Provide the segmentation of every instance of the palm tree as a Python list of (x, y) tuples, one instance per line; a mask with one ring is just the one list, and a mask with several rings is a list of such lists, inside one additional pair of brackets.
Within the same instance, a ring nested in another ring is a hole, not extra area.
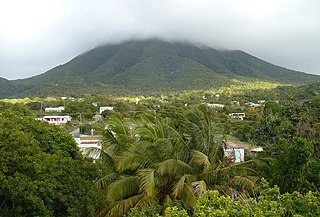
[(164, 206), (177, 205), (190, 211), (194, 209), (197, 196), (208, 189), (217, 189), (228, 194), (235, 191), (234, 183), (241, 184), (242, 188), (252, 188), (254, 182), (248, 177), (242, 178), (248, 171), (253, 172), (249, 167), (244, 167), (254, 162), (235, 165), (226, 165), (222, 146), (213, 140), (213, 123), (209, 112), (202, 108), (186, 111), (185, 118), (186, 132), (178, 132), (171, 124), (170, 119), (161, 117), (153, 112), (136, 113), (132, 120), (124, 119), (121, 115), (116, 114), (109, 118), (105, 133), (105, 146), (103, 150), (89, 150), (100, 156), (100, 160), (106, 164), (108, 169), (108, 175), (97, 181), (96, 186), (106, 194), (106, 207), (100, 211), (99, 216), (121, 216), (133, 207), (151, 207), (157, 204)]
[(190, 131), (186, 133), (191, 134), (193, 150), (191, 152), (192, 159), (189, 163), (197, 172), (197, 181), (193, 184), (197, 187), (196, 190), (198, 194), (207, 190), (219, 190), (220, 192), (230, 196), (236, 195), (240, 193), (245, 193), (250, 194), (254, 189), (259, 178), (257, 173), (253, 170), (256, 161), (252, 160), (236, 164), (230, 164), (230, 161), (225, 157), (224, 152), (225, 141), (214, 141), (214, 134), (217, 132), (215, 123), (214, 125), (212, 114), (208, 108), (204, 106), (201, 106), (196, 109), (188, 110), (185, 115), (186, 119), (185, 123)]

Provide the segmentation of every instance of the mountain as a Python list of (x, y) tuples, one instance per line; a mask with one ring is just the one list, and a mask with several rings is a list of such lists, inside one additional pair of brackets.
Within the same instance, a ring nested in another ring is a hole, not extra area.
[(112, 93), (121, 93), (132, 92), (139, 93), (163, 91), (207, 88), (227, 85), (232, 83), (232, 78), (248, 78), (289, 83), (296, 82), (308, 82), (316, 80), (320, 78), (319, 76), (313, 75), (291, 70), (271, 64), (239, 50), (217, 50), (203, 46), (197, 46), (187, 43), (171, 43), (154, 39), (155, 40), (135, 41), (129, 41), (118, 44), (112, 44), (98, 47), (76, 57), (67, 63), (56, 67), (40, 75), (25, 79), (16, 80), (10, 82), (13, 87), (19, 87), (20, 95), (31, 95), (76, 94), (77, 92), (100, 93), (107, 92)]
[(0, 77), (0, 99), (3, 98), (4, 98), (13, 94), (14, 94), (18, 93), (19, 89), (13, 84), (14, 83), (6, 79)]

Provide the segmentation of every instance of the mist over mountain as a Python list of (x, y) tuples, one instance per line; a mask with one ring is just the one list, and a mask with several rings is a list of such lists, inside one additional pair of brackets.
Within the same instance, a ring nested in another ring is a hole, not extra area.
[(291, 70), (271, 64), (244, 52), (239, 50), (218, 50), (202, 46), (198, 46), (187, 43), (178, 42), (172, 43), (154, 39), (148, 40), (137, 40), (101, 46), (80, 55), (65, 64), (56, 67), (42, 74), (29, 78), (10, 81), (1, 78), (0, 97), (10, 97), (15, 95), (26, 96), (33, 96), (56, 95), (74, 94), (78, 92), (97, 93), (148, 93), (160, 91), (168, 91), (196, 89), (224, 86), (231, 84), (233, 78), (248, 78), (287, 83), (307, 82), (319, 80), (319, 76)]

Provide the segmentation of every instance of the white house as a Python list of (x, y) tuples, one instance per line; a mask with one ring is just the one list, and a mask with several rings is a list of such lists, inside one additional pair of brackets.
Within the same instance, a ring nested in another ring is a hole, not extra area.
[(244, 104), (252, 107), (259, 107), (263, 105), (251, 102), (246, 103)]
[(50, 124), (60, 125), (61, 124), (66, 124), (70, 121), (71, 121), (72, 118), (69, 116), (44, 116), (43, 118), (39, 118), (39, 120), (45, 121), (49, 123)]
[(65, 107), (64, 106), (61, 106), (57, 107), (49, 107), (45, 108), (45, 112), (61, 112), (65, 110)]
[(111, 106), (107, 106), (105, 107), (100, 107), (99, 109), (99, 113), (102, 114), (102, 112), (107, 110), (112, 111), (113, 109), (113, 107)]
[[(86, 150), (88, 150), (88, 148), (95, 148), (102, 149), (102, 141), (100, 140), (82, 140), (79, 138), (75, 138), (76, 144), (77, 142), (79, 149), (83, 152), (81, 153), (86, 154)], [(89, 155), (94, 159), (98, 159), (99, 157), (99, 153), (97, 152), (93, 152)]]
[(102, 144), (101, 140), (82, 140), (79, 138), (75, 138), (76, 143), (77, 141), (78, 146), (82, 151), (86, 149), (86, 148), (90, 148), (93, 147), (101, 149), (102, 148)]
[(226, 147), (224, 147), (224, 152), (226, 157), (231, 159), (231, 160), (236, 163), (245, 161), (244, 160), (244, 146), (240, 144), (238, 144), (231, 142), (226, 142)]
[(224, 108), (225, 105), (221, 104), (216, 104), (206, 103), (207, 106), (211, 108)]
[(245, 118), (245, 113), (229, 113), (229, 116), (232, 118), (237, 118), (241, 120), (243, 120), (244, 116)]

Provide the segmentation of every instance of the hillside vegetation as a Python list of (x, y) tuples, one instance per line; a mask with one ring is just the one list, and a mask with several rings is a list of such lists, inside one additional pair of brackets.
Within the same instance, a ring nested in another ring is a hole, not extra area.
[[(122, 97), (102, 95), (79, 98), (70, 97), (66, 98), (57, 97), (13, 99), (7, 99), (0, 103), (0, 202), (0, 216), (125, 216), (129, 217), (152, 216), (232, 216), (236, 217), (251, 216), (319, 216), (320, 212), (319, 194), (320, 154), (320, 115), (319, 84), (311, 84), (300, 86), (278, 86), (274, 83), (242, 83), (237, 80), (238, 85), (220, 89), (174, 92), (169, 95), (147, 96), (127, 95)], [(102, 141), (102, 148), (93, 147), (85, 150), (83, 157), (71, 136), (65, 133), (79, 127), (79, 132), (90, 137), (91, 129), (95, 129)], [(43, 108), (65, 105), (64, 112), (50, 114), (68, 115), (72, 116), (72, 121), (65, 125), (53, 126), (35, 119), (48, 114)], [(235, 155), (226, 155), (226, 142), (235, 142), (245, 147), (244, 162), (235, 162)], [(234, 112), (246, 113), (243, 120), (232, 118), (229, 114)], [(101, 106), (112, 106), (115, 110), (102, 112), (101, 116), (97, 115)], [(257, 146), (264, 149), (261, 153), (251, 153), (250, 149)], [(210, 103), (220, 103), (226, 105), (222, 108), (209, 106)], [(249, 102), (258, 102), (260, 106), (251, 106)]]
[(311, 75), (283, 68), (266, 62), (242, 51), (229, 50), (225, 51), (183, 43), (171, 43), (158, 40), (147, 40), (143, 41), (129, 41), (118, 44), (105, 45), (79, 55), (66, 64), (58, 66), (43, 74), (29, 78), (6, 82), (10, 89), (1, 84), (0, 97), (23, 96), (41, 96), (66, 94), (73, 95), (84, 93), (88, 94), (107, 93), (140, 93), (138, 94), (187, 90), (227, 86), (234, 84), (234, 80), (249, 79), (273, 82), (290, 83), (310, 82), (320, 78), (315, 75)]

